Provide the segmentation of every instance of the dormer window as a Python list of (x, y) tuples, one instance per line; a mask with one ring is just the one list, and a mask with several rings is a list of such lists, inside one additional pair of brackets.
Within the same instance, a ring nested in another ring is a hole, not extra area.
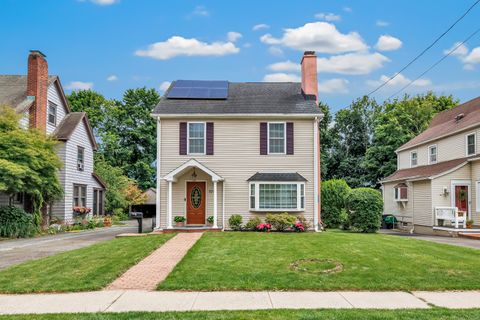
[(47, 118), (50, 125), (56, 126), (57, 114), (57, 105), (54, 103), (50, 101), (48, 103), (48, 116)]
[(417, 151), (412, 151), (410, 155), (411, 168), (412, 167), (413, 167), (417, 166), (418, 162), (418, 156)]
[(428, 147), (428, 154), (429, 164), (433, 164), (437, 163), (437, 147), (436, 145), (432, 145)]
[(466, 137), (466, 150), (467, 156), (475, 155), (476, 153), (476, 134), (474, 133), (470, 134), (469, 133)]

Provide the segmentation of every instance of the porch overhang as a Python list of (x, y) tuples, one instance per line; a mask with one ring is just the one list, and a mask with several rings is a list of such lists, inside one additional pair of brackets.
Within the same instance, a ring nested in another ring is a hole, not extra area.
[(182, 176), (184, 173), (193, 168), (195, 168), (199, 169), (208, 174), (211, 178), (213, 182), (225, 181), (224, 180), (224, 178), (218, 175), (213, 171), (196, 160), (195, 159), (191, 159), (186, 162), (169, 173), (163, 177), (163, 179), (169, 182), (176, 182), (178, 177)]

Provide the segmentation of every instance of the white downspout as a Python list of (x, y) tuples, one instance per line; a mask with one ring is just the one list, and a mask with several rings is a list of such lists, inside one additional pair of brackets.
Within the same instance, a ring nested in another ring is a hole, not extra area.
[(313, 163), (314, 167), (314, 203), (314, 227), (315, 233), (319, 231), (318, 211), (319, 197), (318, 192), (319, 188), (318, 173), (318, 119), (316, 116), (313, 122), (313, 129), (314, 155), (314, 159)]
[(161, 195), (160, 197), (161, 189), (161, 124), (160, 117), (157, 117), (157, 148), (156, 183), (156, 205), (155, 230), (162, 230), (160, 223), (161, 203)]
[(222, 183), (222, 231), (226, 230), (225, 229), (225, 180), (223, 180)]

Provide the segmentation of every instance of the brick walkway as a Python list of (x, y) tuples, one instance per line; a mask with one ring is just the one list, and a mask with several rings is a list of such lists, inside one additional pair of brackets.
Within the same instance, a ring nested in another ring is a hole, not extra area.
[(107, 290), (120, 290), (125, 289), (148, 290), (155, 290), (158, 284), (165, 279), (177, 264), (202, 235), (202, 233), (180, 233), (168, 241), (139, 263), (128, 270), (107, 287)]

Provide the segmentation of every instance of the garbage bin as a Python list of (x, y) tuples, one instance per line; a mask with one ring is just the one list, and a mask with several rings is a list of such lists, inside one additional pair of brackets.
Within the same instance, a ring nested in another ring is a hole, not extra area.
[(384, 215), (382, 218), (382, 228), (387, 229), (393, 229), (395, 224), (397, 221), (396, 217), (392, 215)]

